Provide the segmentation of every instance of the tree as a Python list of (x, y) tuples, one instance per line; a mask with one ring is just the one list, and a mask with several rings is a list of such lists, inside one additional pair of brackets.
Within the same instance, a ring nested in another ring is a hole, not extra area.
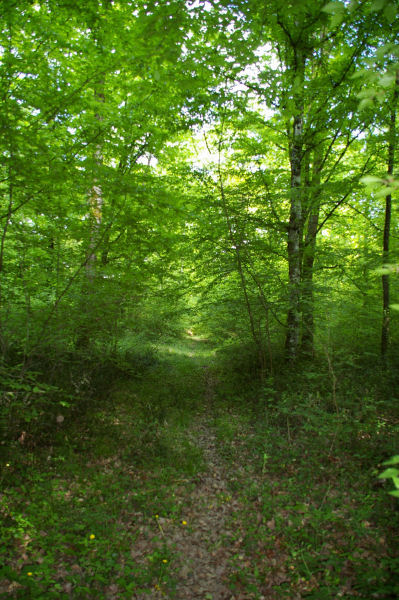
[[(399, 69), (396, 74), (390, 109), (390, 116), (387, 136), (388, 140), (387, 159), (387, 179), (392, 178), (394, 173), (396, 142), (396, 115), (397, 103), (399, 95)], [(381, 353), (384, 359), (387, 354), (389, 343), (390, 311), (390, 303), (389, 274), (385, 272), (382, 276), (383, 304), (383, 316), (381, 336)], [(383, 242), (383, 263), (387, 266), (390, 262), (390, 235), (392, 212), (392, 195), (390, 191), (385, 198), (385, 212)]]

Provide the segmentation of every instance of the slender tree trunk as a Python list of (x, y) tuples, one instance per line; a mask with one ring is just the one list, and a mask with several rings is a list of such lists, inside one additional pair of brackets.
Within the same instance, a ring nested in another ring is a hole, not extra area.
[[(5, 245), (9, 227), (10, 227), (13, 210), (14, 196), (14, 170), (13, 166), (14, 156), (14, 144), (11, 127), (6, 130), (6, 143), (8, 147), (9, 155), (9, 160), (7, 169), (8, 187), (7, 212), (6, 212), (0, 243), (0, 345), (3, 356), (6, 352), (7, 346), (6, 332), (4, 330), (4, 323), (6, 319), (3, 309), (4, 287), (4, 267)], [(12, 78), (11, 63), (6, 57), (2, 57), (6, 59), (4, 63), (9, 66), (6, 69), (7, 92), (3, 97), (8, 99), (12, 83)], [(11, 22), (8, 22), (8, 45), (7, 52), (10, 57), (12, 53), (12, 27)], [(7, 120), (9, 117), (9, 108), (6, 101), (3, 107)]]
[[(12, 177), (10, 168), (8, 171), (9, 184), (8, 188), (8, 203), (7, 212), (1, 236), (0, 247), (0, 308), (2, 304), (2, 277), (4, 266), (4, 260), (5, 242), (9, 225), (10, 225), (13, 207), (13, 185), (11, 177)], [(1, 328), (1, 320), (0, 322), (0, 330)]]
[[(234, 235), (231, 225), (230, 217), (228, 213), (224, 194), (223, 190), (223, 202), (225, 215), (229, 233), (230, 240), (234, 248), (236, 259), (237, 270), (239, 274), (243, 293), (248, 315), (252, 337), (257, 347), (262, 370), (263, 370), (265, 362), (264, 354), (261, 342), (256, 332), (255, 321), (248, 293), (246, 280), (242, 263), (241, 252)], [(222, 191), (223, 187), (221, 187)]]
[(301, 348), (304, 355), (311, 356), (314, 354), (314, 288), (313, 279), (316, 248), (316, 239), (319, 221), (320, 203), (320, 183), (321, 177), (322, 155), (320, 148), (316, 148), (314, 155), (313, 166), (313, 173), (311, 187), (309, 212), (305, 239), (303, 251), (302, 266), (302, 337)]
[[(87, 253), (87, 258), (85, 262), (85, 279), (82, 292), (81, 319), (78, 329), (76, 344), (77, 347), (84, 348), (89, 346), (92, 330), (91, 315), (94, 299), (94, 288), (96, 275), (97, 261), (97, 255), (100, 237), (104, 202), (102, 189), (100, 181), (100, 175), (103, 162), (103, 155), (101, 143), (97, 143), (94, 155), (93, 185), (89, 193), (88, 203), (90, 230), (89, 235), (89, 241)], [(98, 88), (95, 92), (95, 96), (99, 103), (105, 103), (104, 90), (104, 82), (103, 80), (98, 83)], [(100, 128), (103, 118), (100, 109), (98, 109), (95, 116)]]
[(247, 283), (244, 271), (239, 243), (234, 233), (229, 212), (228, 210), (222, 175), (220, 163), (220, 142), (219, 144), (219, 162), (218, 166), (219, 186), (220, 193), (230, 241), (234, 249), (236, 260), (237, 269), (239, 274), (250, 325), (251, 334), (258, 352), (262, 379), (264, 376), (266, 360), (261, 337), (257, 333), (255, 325), (255, 320), (247, 289)]
[[(270, 317), (269, 315), (270, 309), (261, 284), (254, 270), (249, 258), (249, 262), (252, 268), (250, 270), (247, 266), (247, 271), (248, 271), (258, 289), (258, 295), (260, 303), (264, 309), (266, 329), (267, 343), (269, 359), (269, 366), (271, 376), (273, 373), (273, 359), (271, 339), (270, 324)], [(263, 350), (262, 351), (266, 361), (265, 354)]]
[[(103, 162), (103, 156), (101, 144), (97, 144), (94, 157), (94, 178), (93, 185), (90, 191), (89, 202), (89, 211), (91, 228), (89, 246), (89, 258), (86, 267), (86, 271), (87, 277), (90, 282), (94, 282), (96, 268), (97, 258), (96, 250), (100, 233), (103, 210), (103, 195), (101, 186), (99, 180), (99, 175)], [(103, 80), (100, 84), (101, 91), (96, 91), (95, 95), (100, 104), (105, 102), (103, 90), (104, 86)], [(103, 118), (99, 111), (94, 115), (100, 126)]]
[[(387, 172), (388, 177), (392, 177), (394, 170), (396, 143), (396, 110), (399, 93), (399, 71), (397, 71), (390, 115), (390, 120), (388, 134), (388, 149)], [(382, 274), (382, 288), (383, 314), (381, 336), (381, 354), (384, 360), (388, 352), (389, 342), (390, 318), (390, 283), (388, 274)], [(385, 197), (385, 214), (383, 238), (383, 264), (389, 264), (390, 244), (390, 229), (391, 223), (392, 201), (391, 192)]]
[[(286, 355), (289, 362), (294, 362), (297, 358), (300, 339), (301, 315), (301, 250), (302, 228), (302, 194), (301, 190), (302, 168), (303, 134), (303, 128), (304, 110), (302, 92), (294, 94), (295, 104), (297, 110), (293, 120), (292, 141), (290, 150), (291, 180), (290, 215), (288, 229), (288, 242), (287, 247), (289, 271), (289, 306), (287, 318)], [(304, 72), (304, 58), (301, 51), (295, 48), (295, 82), (299, 82), (303, 90)]]
[(4, 261), (5, 243), (8, 230), (11, 220), (13, 205), (13, 185), (11, 177), (11, 167), (8, 172), (9, 180), (9, 192), (7, 212), (1, 236), (0, 247), (0, 347), (3, 354), (6, 352), (7, 343), (6, 341), (3, 320), (3, 279)]

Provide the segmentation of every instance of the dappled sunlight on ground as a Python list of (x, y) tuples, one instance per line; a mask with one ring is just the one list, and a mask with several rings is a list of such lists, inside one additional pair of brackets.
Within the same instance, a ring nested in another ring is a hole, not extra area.
[(164, 355), (168, 356), (172, 355), (184, 357), (198, 361), (204, 360), (205, 361), (215, 355), (215, 346), (206, 338), (187, 335), (187, 336), (169, 343), (159, 343), (156, 347), (161, 357)]

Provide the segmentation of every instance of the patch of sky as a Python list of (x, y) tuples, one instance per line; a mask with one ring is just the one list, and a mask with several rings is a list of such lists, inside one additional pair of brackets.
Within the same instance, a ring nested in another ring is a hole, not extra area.
[(206, 12), (210, 12), (212, 9), (212, 4), (206, 0), (193, 0), (186, 2), (187, 9), (190, 11), (190, 10), (194, 10), (200, 7), (202, 9), (206, 11)]

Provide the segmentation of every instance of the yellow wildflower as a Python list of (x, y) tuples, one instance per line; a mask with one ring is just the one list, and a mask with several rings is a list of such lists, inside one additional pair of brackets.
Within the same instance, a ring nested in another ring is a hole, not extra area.
[(187, 521), (183, 520), (182, 523), (183, 526), (186, 526), (187, 525)]
[(33, 575), (33, 573), (32, 572), (28, 572), (27, 575), (28, 577), (29, 575), (29, 577)]
[(163, 559), (162, 562), (166, 564), (168, 562), (167, 559)]
[(89, 537), (89, 539), (93, 540), (94, 538), (95, 540), (95, 535), (93, 534), (92, 533)]

